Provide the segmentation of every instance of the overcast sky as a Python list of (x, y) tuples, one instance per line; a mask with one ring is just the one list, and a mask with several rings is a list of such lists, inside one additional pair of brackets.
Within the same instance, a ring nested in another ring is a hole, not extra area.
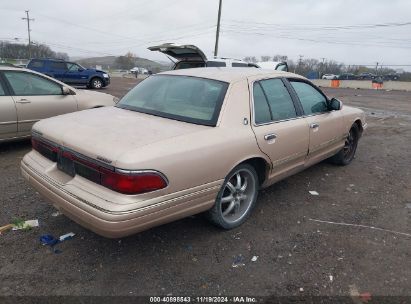
[[(405, 0), (244, 0), (223, 0), (219, 56), (238, 58), (253, 56), (284, 54), (295, 60), (301, 55), (305, 57), (333, 59), (348, 64), (374, 64), (378, 61), (383, 64), (411, 65), (411, 0)], [(3, 1), (0, 10), (0, 40), (18, 38), (23, 42), (27, 42), (27, 24), (20, 18), (25, 16), (25, 10), (30, 10), (30, 17), (36, 19), (32, 24), (32, 41), (46, 43), (54, 50), (67, 52), (71, 56), (96, 56), (125, 54), (128, 50), (144, 58), (167, 61), (166, 56), (146, 50), (148, 46), (167, 42), (188, 43), (198, 45), (207, 54), (212, 55), (214, 47), (218, 0), (117, 0), (113, 1), (83, 0), (58, 1), (54, 0), (21, 0)]]

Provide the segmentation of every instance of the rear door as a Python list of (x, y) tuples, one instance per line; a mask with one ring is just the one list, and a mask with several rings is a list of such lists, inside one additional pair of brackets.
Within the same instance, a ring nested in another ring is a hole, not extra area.
[(64, 78), (67, 71), (67, 63), (63, 61), (49, 61), (48, 63), (49, 71), (48, 69), (49, 72), (44, 74), (50, 75), (55, 78), (61, 81), (64, 81)]
[(4, 77), (11, 88), (14, 101), (16, 105), (18, 126), (17, 130), (20, 137), (30, 133), (33, 124), (41, 119), (72, 112), (77, 111), (77, 102), (72, 95), (62, 95), (62, 86), (58, 83), (36, 74), (25, 71), (4, 71)]
[(309, 128), (310, 139), (309, 146), (309, 152), (307, 158), (307, 165), (317, 162), (333, 154), (343, 146), (346, 134), (343, 134), (343, 119), (341, 111), (330, 111), (328, 108), (328, 101), (326, 96), (317, 88), (309, 82), (299, 79), (289, 79), (291, 86), (297, 95), (304, 112)]
[(273, 170), (270, 179), (275, 177), (280, 178), (298, 171), (304, 167), (304, 163), (308, 152), (309, 138), (308, 124), (301, 114), (301, 109), (298, 108), (295, 99), (290, 93), (285, 81), (279, 78), (268, 79), (255, 81), (251, 84), (252, 92), (253, 128), (259, 147), (271, 159), (273, 166)]
[(14, 101), (10, 95), (5, 84), (2, 77), (2, 73), (0, 73), (0, 140), (10, 138), (17, 137), (17, 116), (16, 107)]

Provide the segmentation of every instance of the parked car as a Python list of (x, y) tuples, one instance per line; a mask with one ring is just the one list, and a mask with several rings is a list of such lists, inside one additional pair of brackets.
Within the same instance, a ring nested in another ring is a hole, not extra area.
[(204, 211), (211, 222), (227, 230), (241, 225), (250, 215), (256, 203), (258, 190), (330, 157), (337, 165), (347, 165), (353, 160), (359, 140), (366, 126), (364, 111), (344, 105), (335, 98), (329, 99), (320, 89), (301, 76), (284, 72), (269, 72), (251, 68), (208, 69), (187, 69), (160, 73), (147, 78), (130, 91), (116, 106), (69, 114), (40, 121), (33, 128), (33, 150), (22, 159), (22, 174), (37, 190), (74, 221), (106, 237), (121, 237)]
[(53, 116), (92, 108), (115, 105), (118, 99), (111, 95), (92, 91), (80, 90), (76, 89), (45, 75), (26, 69), (0, 66), (0, 142), (29, 137), (31, 133), (32, 125), (39, 120)]
[(334, 74), (324, 74), (322, 77), (322, 79), (330, 80), (334, 80), (338, 79), (339, 76)]
[(44, 74), (71, 85), (82, 86), (86, 86), (93, 89), (100, 89), (109, 85), (110, 83), (110, 77), (108, 73), (104, 71), (95, 69), (87, 69), (76, 63), (62, 60), (52, 59), (31, 59), (27, 66), (27, 68)]
[(357, 76), (357, 79), (362, 80), (371, 80), (376, 79), (377, 75), (371, 73), (365, 72), (366, 73), (362, 73)]
[(399, 80), (400, 76), (397, 74), (385, 74), (387, 75), (383, 75), (382, 77), (384, 81), (388, 81), (392, 80), (394, 81)]
[(281, 61), (282, 62), (272, 61), (267, 61), (263, 62), (257, 62), (258, 67), (265, 69), (273, 70), (284, 71), (288, 72), (289, 71), (287, 62)]
[(209, 60), (206, 55), (197, 46), (191, 45), (177, 45), (170, 43), (160, 45), (147, 48), (152, 51), (159, 51), (175, 59), (176, 61), (172, 69), (174, 70), (181, 69), (204, 67), (254, 67), (258, 68), (259, 66), (253, 63), (249, 63), (244, 61), (230, 58), (215, 57)]
[(340, 75), (339, 75), (338, 79), (341, 80), (356, 80), (357, 78), (357, 76), (351, 73), (344, 73)]

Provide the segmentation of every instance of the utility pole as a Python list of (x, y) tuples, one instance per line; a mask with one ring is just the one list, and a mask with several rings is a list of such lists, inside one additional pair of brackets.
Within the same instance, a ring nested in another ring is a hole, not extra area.
[(321, 74), (326, 74), (324, 73), (325, 71), (325, 70), (324, 66), (326, 58), (321, 58), (322, 62), (321, 70), (321, 73), (319, 72), (319, 77), (320, 79), (322, 75), (320, 74), (323, 73)]
[(215, 43), (214, 56), (216, 57), (218, 53), (218, 48), (219, 38), (220, 28), (221, 12), (222, 4), (222, 0), (219, 0), (219, 4), (218, 17), (216, 33), (216, 39)]
[(376, 62), (375, 74), (378, 75), (378, 68), (379, 62)]
[(34, 19), (30, 19), (29, 14), (29, 10), (26, 10), (25, 13), (26, 13), (26, 17), (24, 18), (20, 18), (23, 20), (27, 20), (27, 27), (28, 35), (29, 45), (28, 43), (29, 56), (30, 58), (28, 59), (31, 59), (31, 38), (30, 31), (31, 33), (30, 25), (30, 21), (34, 21)]

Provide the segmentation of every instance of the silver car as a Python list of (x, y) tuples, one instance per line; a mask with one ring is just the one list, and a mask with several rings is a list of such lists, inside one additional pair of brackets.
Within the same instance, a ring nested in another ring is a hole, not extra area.
[(98, 92), (76, 89), (63, 83), (45, 75), (27, 69), (8, 67), (0, 67), (0, 142), (29, 137), (31, 130), (33, 124), (42, 119), (81, 110), (106, 106), (112, 106), (119, 102), (117, 98), (111, 95)]

